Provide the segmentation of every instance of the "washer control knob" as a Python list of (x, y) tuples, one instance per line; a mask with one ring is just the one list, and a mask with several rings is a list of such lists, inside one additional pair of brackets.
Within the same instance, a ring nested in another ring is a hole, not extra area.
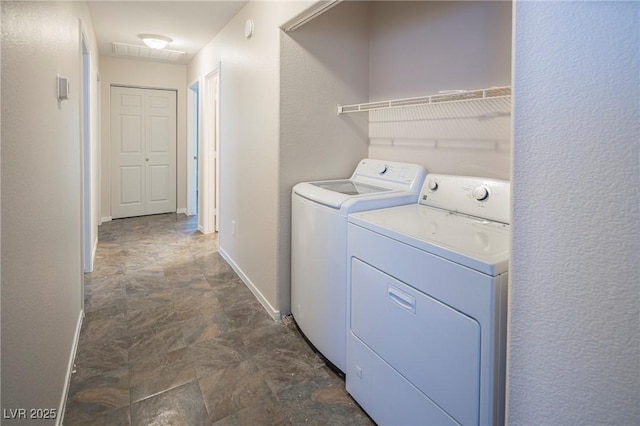
[(434, 191), (438, 189), (438, 185), (437, 181), (433, 180), (429, 180), (428, 183), (428, 188), (432, 191)]
[(487, 187), (485, 186), (479, 186), (475, 188), (474, 188), (472, 192), (472, 194), (473, 198), (479, 201), (483, 201), (486, 200), (489, 196), (489, 191)]
[(377, 170), (378, 174), (382, 175), (386, 173), (388, 170), (388, 165), (385, 164), (377, 166)]

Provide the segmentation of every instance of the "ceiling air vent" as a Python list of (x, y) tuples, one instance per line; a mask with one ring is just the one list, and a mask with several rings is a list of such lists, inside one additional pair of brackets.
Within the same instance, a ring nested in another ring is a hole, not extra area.
[(169, 61), (178, 61), (186, 52), (164, 49), (154, 49), (143, 46), (133, 45), (116, 42), (112, 42), (112, 50), (115, 55), (143, 59)]

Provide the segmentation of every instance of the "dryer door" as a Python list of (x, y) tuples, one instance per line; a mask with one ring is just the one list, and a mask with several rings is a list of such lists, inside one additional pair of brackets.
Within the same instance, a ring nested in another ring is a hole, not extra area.
[(481, 329), (476, 320), (426, 295), (353, 257), (352, 264), (350, 305), (351, 313), (351, 330), (357, 337), (425, 395), (461, 424), (479, 424)]

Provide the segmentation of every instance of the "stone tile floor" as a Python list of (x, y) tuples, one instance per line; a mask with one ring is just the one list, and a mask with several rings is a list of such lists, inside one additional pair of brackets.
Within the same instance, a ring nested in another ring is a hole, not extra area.
[(217, 253), (217, 235), (204, 235), (198, 232), (196, 218), (177, 213), (117, 220), (101, 225), (94, 272), (85, 276), (85, 313), (64, 418), (64, 425), (181, 425), (372, 425), (371, 421), (344, 390), (344, 383), (306, 343), (291, 320), (274, 322), (232, 269)]

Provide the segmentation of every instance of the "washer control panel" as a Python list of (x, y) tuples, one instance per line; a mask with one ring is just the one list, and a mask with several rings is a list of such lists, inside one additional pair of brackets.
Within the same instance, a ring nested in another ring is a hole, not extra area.
[(381, 185), (391, 187), (398, 189), (413, 190), (417, 193), (422, 185), (426, 171), (423, 166), (416, 164), (395, 162), (373, 159), (363, 159), (358, 165), (351, 178), (353, 180), (376, 185)]
[(428, 174), (421, 191), (419, 202), (424, 205), (495, 221), (506, 223), (510, 223), (510, 185), (508, 181), (478, 177), (432, 174)]

